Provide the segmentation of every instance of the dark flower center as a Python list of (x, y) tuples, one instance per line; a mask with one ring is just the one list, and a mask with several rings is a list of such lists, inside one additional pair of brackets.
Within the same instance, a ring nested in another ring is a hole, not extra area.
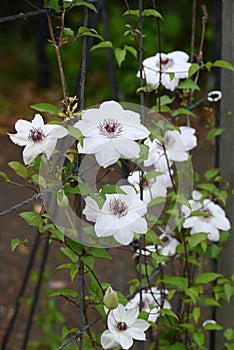
[(121, 331), (123, 331), (127, 330), (127, 324), (124, 322), (120, 322), (117, 324), (117, 328)]
[(110, 201), (110, 209), (112, 213), (120, 218), (121, 217), (126, 215), (128, 210), (128, 207), (126, 203), (125, 202), (118, 199), (115, 199)]
[(45, 137), (45, 135), (41, 128), (39, 127), (37, 128), (33, 128), (29, 130), (29, 132), (28, 139), (34, 142), (35, 143), (42, 141)]
[(115, 138), (119, 136), (122, 132), (123, 127), (122, 126), (120, 123), (113, 119), (106, 119), (101, 123), (100, 123), (98, 127), (100, 134), (107, 137), (108, 138)]
[(167, 68), (173, 66), (174, 62), (172, 58), (168, 58), (167, 56), (162, 56), (160, 60), (161, 61), (157, 63), (158, 68), (159, 67), (161, 63), (161, 66), (163, 66), (163, 68)]

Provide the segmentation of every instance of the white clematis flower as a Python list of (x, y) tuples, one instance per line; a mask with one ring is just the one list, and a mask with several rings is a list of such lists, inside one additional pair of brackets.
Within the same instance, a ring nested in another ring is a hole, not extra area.
[(40, 114), (36, 114), (34, 118), (31, 122), (21, 119), (16, 122), (15, 127), (17, 134), (9, 134), (10, 139), (16, 144), (20, 146), (25, 146), (23, 153), (23, 159), (25, 164), (31, 163), (36, 157), (42, 153), (44, 153), (49, 160), (56, 146), (57, 140), (58, 139), (62, 138), (68, 134), (68, 131), (63, 127), (59, 125), (45, 124), (43, 119)]
[[(156, 287), (152, 287), (150, 291), (150, 289), (146, 291), (142, 291), (142, 305), (141, 309), (149, 314), (148, 321), (155, 322), (157, 322), (156, 321), (160, 315), (159, 310), (162, 308), (171, 309), (171, 305), (170, 304), (165, 298), (165, 294), (167, 294), (167, 291), (161, 291)], [(140, 293), (138, 293), (134, 296), (135, 297), (128, 302), (125, 308), (130, 310), (135, 308), (139, 309), (140, 305)], [(155, 307), (150, 307), (150, 305)]]
[[(161, 70), (161, 84), (167, 89), (174, 91), (178, 85), (180, 79), (184, 79), (188, 77), (188, 71), (192, 63), (188, 63), (189, 56), (185, 52), (179, 51), (175, 51), (168, 54), (161, 53), (161, 56), (158, 52), (155, 56), (147, 58), (143, 62), (143, 76), (146, 80), (146, 84), (150, 84), (154, 87), (158, 87), (160, 83), (160, 68)], [(138, 71), (137, 76), (140, 77), (140, 73)], [(173, 73), (173, 76), (170, 76), (170, 73)], [(161, 62), (161, 68), (160, 65), (160, 60)]]
[[(142, 249), (141, 252), (142, 255), (147, 256), (151, 254), (152, 253), (157, 252), (161, 255), (166, 256), (174, 256), (176, 253), (176, 249), (179, 244), (180, 244), (178, 240), (174, 238), (168, 233), (165, 232), (159, 236), (159, 238), (162, 243), (157, 245), (158, 246), (153, 245), (149, 245), (145, 246), (146, 247)], [(139, 254), (140, 254), (140, 250), (137, 250), (136, 253)]]
[[(167, 193), (167, 188), (170, 183), (171, 183), (169, 174), (168, 173), (164, 173), (164, 174), (159, 175), (155, 178), (151, 178), (146, 181), (144, 181), (143, 186), (143, 199), (147, 204), (151, 202), (154, 198), (161, 197), (166, 197)], [(129, 175), (127, 179), (129, 183), (133, 185), (138, 193), (139, 195), (140, 193), (140, 175), (139, 171), (135, 171), (130, 175)]]
[(85, 198), (86, 206), (83, 212), (89, 221), (95, 222), (95, 226), (94, 226), (97, 237), (108, 237), (113, 236), (117, 242), (123, 245), (128, 245), (133, 241), (135, 233), (144, 234), (147, 232), (147, 224), (146, 219), (141, 217), (147, 213), (147, 204), (140, 200), (133, 187), (131, 186), (125, 185), (119, 187), (127, 194), (106, 194), (106, 200), (100, 210), (95, 200), (89, 197)]
[[(164, 147), (161, 141), (154, 139), (152, 142), (150, 139), (146, 139), (145, 143), (149, 148), (148, 159), (144, 163), (145, 166), (149, 166), (153, 165), (159, 171), (168, 171), (168, 166), (170, 167), (172, 165), (172, 161), (180, 162), (188, 160), (189, 156), (189, 151), (196, 147), (197, 143), (197, 139), (195, 135), (195, 129), (187, 126), (179, 126), (180, 132), (177, 130), (167, 130), (164, 137), (165, 140)], [(168, 162), (166, 158), (165, 151), (168, 159)]]
[[(190, 208), (184, 205), (182, 207), (182, 212), (185, 218), (183, 226), (185, 228), (190, 228), (190, 235), (197, 233), (203, 232), (208, 233), (207, 238), (211, 241), (217, 242), (220, 237), (219, 230), (224, 230), (225, 231), (231, 229), (230, 221), (226, 217), (224, 210), (218, 205), (208, 199), (202, 199), (202, 194), (197, 191), (193, 191), (191, 200), (189, 200)], [(204, 213), (204, 216), (189, 216), (195, 211), (199, 211)]]
[(80, 130), (84, 137), (83, 143), (83, 147), (78, 143), (78, 152), (85, 154), (94, 154), (99, 165), (103, 166), (105, 168), (115, 163), (121, 156), (121, 155), (129, 159), (134, 158), (138, 158), (140, 153), (140, 147), (136, 140), (140, 140), (148, 137), (149, 133), (148, 129), (141, 124), (139, 114), (130, 110), (124, 110), (120, 104), (114, 101), (106, 101), (101, 104), (99, 108), (92, 108), (85, 111), (82, 115), (82, 119), (73, 125)]
[(133, 340), (138, 340), (142, 341), (146, 340), (145, 331), (149, 328), (150, 324), (146, 321), (142, 319), (138, 319), (139, 313), (139, 309), (135, 308), (130, 310), (126, 310), (122, 304), (119, 304), (117, 308), (111, 311), (110, 312), (107, 319), (108, 330), (106, 330), (102, 333), (101, 340), (101, 344), (103, 349), (110, 349), (116, 346), (120, 345), (122, 349), (127, 349), (131, 348), (133, 344)]

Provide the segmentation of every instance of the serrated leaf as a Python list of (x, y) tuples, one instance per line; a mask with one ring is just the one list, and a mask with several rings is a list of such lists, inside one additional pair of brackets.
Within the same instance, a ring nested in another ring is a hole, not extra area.
[(114, 50), (114, 54), (119, 67), (121, 67), (122, 62), (125, 60), (126, 54), (126, 49), (117, 48)]
[(216, 60), (213, 64), (214, 67), (224, 68), (230, 70), (234, 72), (234, 67), (231, 63), (224, 60)]
[(29, 170), (22, 164), (21, 163), (16, 161), (11, 161), (13, 162), (9, 162), (8, 164), (15, 172), (18, 176), (25, 178), (27, 178), (29, 174)]
[(61, 111), (59, 108), (51, 104), (47, 103), (38, 103), (40, 104), (36, 104), (29, 106), (32, 108), (36, 110), (36, 111), (49, 113), (49, 114), (58, 116)]
[(28, 239), (21, 240), (17, 238), (15, 238), (11, 240), (11, 249), (12, 253), (20, 244), (26, 244), (28, 243)]
[(198, 276), (195, 280), (195, 284), (207, 284), (214, 281), (215, 280), (219, 277), (223, 276), (222, 275), (217, 273), (211, 272), (205, 272), (207, 273), (203, 273)]
[(104, 48), (112, 48), (113, 46), (113, 44), (109, 41), (104, 41), (100, 43), (92, 46), (91, 51), (93, 51), (97, 49)]

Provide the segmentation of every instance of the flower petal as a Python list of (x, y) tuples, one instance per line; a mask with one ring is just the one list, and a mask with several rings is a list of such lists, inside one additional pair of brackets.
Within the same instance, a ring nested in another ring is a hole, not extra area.
[(134, 239), (134, 235), (133, 231), (125, 229), (123, 230), (119, 230), (115, 232), (114, 233), (114, 237), (118, 243), (125, 246), (130, 244), (133, 240)]
[(127, 158), (138, 158), (140, 153), (140, 146), (135, 141), (127, 139), (116, 138), (113, 142), (114, 147), (118, 150), (118, 152)]
[(120, 304), (119, 304), (117, 308), (112, 311), (114, 317), (117, 323), (120, 322), (125, 322), (126, 317), (126, 313), (124, 305)]
[(37, 128), (38, 128), (38, 127), (43, 129), (44, 123), (43, 117), (39, 114), (35, 114), (35, 116), (32, 121), (32, 127)]
[(31, 143), (27, 144), (23, 151), (23, 159), (25, 164), (28, 164), (32, 162), (37, 156), (43, 152), (43, 150), (40, 145), (40, 143)]
[(142, 341), (146, 340), (146, 336), (143, 330), (140, 329), (135, 327), (130, 327), (127, 331), (128, 335), (132, 337), (132, 338), (136, 340), (140, 340)]
[(129, 328), (137, 319), (139, 314), (139, 309), (137, 306), (136, 308), (130, 309), (126, 311), (126, 314), (125, 319), (124, 321), (128, 324)]
[(121, 332), (120, 334), (120, 332), (115, 335), (115, 340), (119, 343), (122, 348), (127, 350), (128, 349), (133, 345), (133, 340), (131, 336), (129, 335), (128, 334), (126, 330), (125, 332)]
[(137, 319), (132, 325), (132, 327), (137, 328), (143, 331), (145, 331), (149, 328), (150, 324), (146, 321), (142, 319)]
[(24, 146), (30, 143), (29, 139), (27, 134), (18, 133), (16, 134), (8, 134), (12, 142), (20, 146)]
[(113, 332), (112, 334), (109, 330), (106, 330), (102, 333), (101, 338), (101, 344), (103, 349), (110, 349), (114, 347), (118, 346), (118, 344), (115, 340), (113, 336)]
[(89, 221), (95, 222), (99, 216), (101, 211), (100, 210), (95, 200), (90, 197), (86, 197), (88, 198), (85, 198), (86, 206), (84, 210), (83, 209), (83, 213)]
[(112, 143), (109, 143), (107, 148), (103, 149), (96, 153), (95, 154), (96, 159), (99, 165), (103, 166), (105, 168), (113, 164), (118, 160), (120, 156), (120, 152), (114, 147), (113, 147)]

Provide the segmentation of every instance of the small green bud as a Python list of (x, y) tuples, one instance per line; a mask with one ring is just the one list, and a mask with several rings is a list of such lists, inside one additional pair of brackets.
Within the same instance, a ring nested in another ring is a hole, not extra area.
[(109, 309), (113, 309), (117, 308), (118, 304), (118, 297), (116, 292), (110, 287), (108, 287), (105, 293), (103, 300), (105, 306)]
[(65, 194), (63, 190), (59, 190), (57, 193), (57, 202), (59, 207), (62, 208), (66, 209), (68, 207), (69, 203), (68, 197)]

